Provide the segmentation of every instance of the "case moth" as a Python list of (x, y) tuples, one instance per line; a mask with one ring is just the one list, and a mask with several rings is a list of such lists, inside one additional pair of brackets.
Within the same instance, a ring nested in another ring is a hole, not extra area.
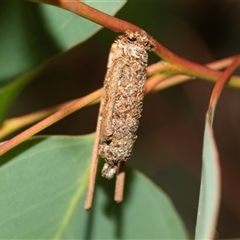
[(110, 52), (107, 67), (107, 71), (104, 82), (104, 89), (101, 102), (99, 119), (100, 123), (99, 144), (99, 154), (105, 161), (102, 171), (102, 176), (108, 179), (112, 179), (116, 172), (118, 163), (129, 159), (131, 155), (134, 143), (137, 137), (136, 133), (141, 115), (143, 104), (142, 102), (144, 97), (144, 87), (147, 76), (146, 71), (148, 56), (147, 51), (151, 51), (154, 50), (154, 43), (147, 38), (147, 35), (143, 30), (141, 34), (137, 32), (127, 31), (125, 35), (119, 36), (117, 40), (113, 43)]

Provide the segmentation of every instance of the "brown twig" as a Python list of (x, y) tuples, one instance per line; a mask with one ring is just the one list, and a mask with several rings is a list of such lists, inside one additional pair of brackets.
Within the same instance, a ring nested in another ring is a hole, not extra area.
[(85, 97), (78, 100), (72, 103), (64, 108), (53, 114), (41, 121), (24, 131), (11, 139), (0, 146), (0, 155), (4, 154), (6, 152), (32, 136), (37, 133), (56, 122), (74, 112), (80, 108), (87, 105), (91, 102), (95, 101), (96, 99), (100, 98), (102, 91), (102, 89), (96, 90), (98, 91), (93, 92)]
[(88, 184), (88, 188), (85, 201), (84, 209), (87, 211), (88, 211), (91, 209), (92, 205), (95, 187), (96, 177), (98, 162), (99, 157), (98, 156), (98, 151), (99, 141), (101, 122), (100, 116), (102, 105), (102, 101), (100, 104), (96, 130), (94, 145), (92, 155), (90, 169), (89, 180)]
[(28, 114), (18, 117), (5, 120), (3, 124), (0, 129), (0, 139), (2, 139), (13, 132), (21, 128), (34, 123), (42, 119), (47, 117), (52, 114), (67, 106), (77, 100), (73, 100), (65, 103), (64, 103), (45, 109)]
[[(192, 80), (192, 78), (188, 76), (184, 75), (178, 75), (170, 77), (165, 77), (165, 75), (157, 72), (162, 70), (166, 71), (166, 68), (162, 66), (162, 63), (157, 63), (148, 67), (148, 75), (153, 75), (147, 80), (145, 89), (147, 93), (153, 89), (155, 91), (163, 90), (174, 85), (182, 83), (186, 81)], [(64, 107), (70, 104), (70, 102), (74, 102), (76, 100), (72, 100), (72, 101), (47, 109), (35, 112), (28, 115), (6, 120), (0, 129), (0, 139), (8, 135), (14, 131), (40, 120), (47, 116), (48, 116), (60, 108), (60, 106)], [(230, 57), (223, 59), (207, 64), (208, 67), (215, 69), (221, 69), (226, 67), (231, 64), (231, 62), (235, 59), (235, 55), (234, 57)], [(228, 83), (229, 86), (239, 88), (240, 84), (239, 77), (233, 76)], [(30, 137), (37, 133), (38, 133), (37, 128), (30, 128), (28, 130), (28, 137)], [(88, 104), (81, 106), (85, 106), (99, 102), (100, 97), (94, 101), (89, 100)], [(45, 125), (41, 128), (39, 128), (39, 132), (44, 129), (50, 125)], [(54, 115), (55, 117), (62, 116), (61, 115)], [(32, 129), (34, 130), (34, 133), (30, 133)], [(60, 119), (56, 119), (56, 120), (52, 122), (56, 122)], [(23, 141), (23, 140), (18, 142), (18, 144)], [(85, 102), (85, 96), (83, 99)], [(81, 108), (80, 106), (77, 110)], [(27, 138), (23, 139), (26, 140)]]
[[(3, 124), (0, 129), (0, 140), (4, 138), (9, 135), (15, 131), (19, 130), (21, 128), (25, 127), (41, 120), (62, 109), (79, 100), (85, 98), (83, 97), (81, 98), (75, 99), (70, 101), (59, 104), (51, 107), (34, 112), (21, 116), (13, 118), (8, 119), (3, 122)], [(85, 106), (91, 106), (89, 105), (95, 104), (99, 102), (99, 98), (95, 101), (91, 102)], [(83, 106), (78, 109), (85, 107)]]
[(117, 203), (123, 202), (124, 192), (125, 174), (125, 162), (119, 162), (118, 165), (117, 173), (116, 178), (115, 188), (114, 199)]
[[(157, 81), (157, 77), (153, 79), (155, 82), (159, 81), (159, 85), (158, 83), (153, 90), (156, 91), (162, 90), (175, 85), (178, 84), (191, 80), (196, 79), (185, 75), (181, 75), (171, 76), (166, 79), (161, 79), (164, 77), (160, 74), (158, 74), (159, 79)], [(206, 66), (212, 69), (221, 69), (225, 68), (231, 64), (237, 56), (232, 56), (227, 58), (226, 58), (216, 61), (206, 64)], [(232, 76), (228, 82), (228, 86), (233, 87), (240, 88), (240, 84), (239, 77), (235, 76)], [(148, 72), (152, 74), (157, 73), (157, 71), (158, 66), (161, 70), (163, 68), (161, 62), (157, 63), (155, 63), (153, 67), (149, 66), (150, 67), (151, 67)], [(153, 83), (148, 82), (147, 83), (147, 84), (151, 84)]]

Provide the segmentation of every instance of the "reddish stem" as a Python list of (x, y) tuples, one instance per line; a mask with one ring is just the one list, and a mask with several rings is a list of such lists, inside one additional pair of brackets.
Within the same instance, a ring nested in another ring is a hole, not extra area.
[(231, 76), (235, 70), (240, 64), (240, 55), (238, 56), (236, 56), (232, 63), (222, 74), (214, 86), (210, 99), (209, 105), (207, 113), (207, 116), (209, 116), (210, 123), (212, 124), (213, 119), (216, 106), (220, 95), (224, 86), (229, 80)]
[[(142, 29), (135, 25), (128, 22), (109, 15), (91, 7), (82, 2), (78, 0), (73, 0), (69, 1), (63, 0), (32, 0), (30, 1), (45, 3), (53, 5), (67, 10), (87, 19), (92, 21), (105, 27), (115, 32), (124, 32), (128, 30), (140, 32), (141, 34)], [(205, 66), (197, 64), (182, 58), (178, 56), (170, 51), (149, 35), (148, 34), (148, 38), (154, 42), (156, 47), (155, 53), (164, 60), (173, 65), (176, 70), (180, 73), (198, 77), (211, 80), (216, 80), (221, 74), (221, 72), (213, 70)]]
[(65, 107), (41, 121), (9, 140), (2, 145), (0, 147), (0, 156), (6, 152), (32, 136), (37, 133), (56, 122), (74, 112), (82, 107), (87, 105), (91, 102), (95, 101), (100, 97), (102, 93), (102, 89), (98, 89), (100, 90), (95, 91), (83, 98), (79, 99)]

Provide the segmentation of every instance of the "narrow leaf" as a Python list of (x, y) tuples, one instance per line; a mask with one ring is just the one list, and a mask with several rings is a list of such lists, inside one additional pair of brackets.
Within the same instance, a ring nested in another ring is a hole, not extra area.
[(215, 239), (215, 230), (217, 223), (218, 214), (220, 202), (221, 183), (220, 172), (220, 168), (218, 152), (216, 144), (212, 127), (216, 106), (220, 95), (222, 91), (224, 86), (230, 78), (235, 69), (237, 68), (240, 62), (240, 56), (237, 56), (232, 62), (228, 68), (223, 72), (214, 86), (210, 99), (209, 104), (208, 110), (206, 116), (203, 147), (202, 172), (199, 201), (197, 221), (195, 239)]
[(220, 194), (221, 190), (220, 181), (220, 175), (219, 158), (217, 149), (209, 119), (206, 119), (204, 134), (203, 151), (202, 171), (199, 202), (195, 239), (214, 239), (215, 235), (219, 207), (220, 201)]

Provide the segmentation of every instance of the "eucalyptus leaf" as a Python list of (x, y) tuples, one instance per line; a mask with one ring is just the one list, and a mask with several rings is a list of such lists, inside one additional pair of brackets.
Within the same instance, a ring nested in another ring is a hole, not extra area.
[(94, 135), (76, 137), (59, 136), (55, 137), (36, 137), (21, 144), (1, 157), (0, 180), (0, 230), (0, 239), (187, 239), (186, 234), (182, 223), (171, 202), (163, 192), (140, 173), (128, 169), (124, 202), (117, 205), (113, 200), (114, 181), (98, 178), (93, 207), (89, 213), (83, 210), (86, 189), (88, 181), (89, 168)]
[(214, 239), (215, 237), (218, 214), (220, 202), (220, 175), (219, 158), (217, 149), (211, 125), (208, 116), (206, 119), (204, 134), (203, 151), (202, 171), (200, 191), (198, 211), (196, 228), (195, 239)]
[(17, 96), (17, 94), (21, 91), (24, 86), (36, 76), (37, 76), (40, 71), (48, 64), (46, 62), (35, 69), (24, 74), (19, 77), (12, 82), (6, 85), (0, 89), (0, 126), (1, 126), (5, 119), (5, 117), (8, 111), (10, 106)]
[[(44, 21), (43, 22), (49, 34), (57, 45), (62, 49), (66, 49), (86, 40), (96, 33), (101, 27), (101, 26), (95, 23), (83, 18), (76, 15), (63, 9), (57, 8), (57, 7), (44, 4), (40, 4), (39, 6), (42, 17)], [(97, 0), (93, 1), (89, 0), (83, 0), (83, 2), (92, 7), (106, 13), (113, 15), (126, 3), (126, 0), (114, 1), (107, 1)]]
[[(61, 52), (65, 51), (69, 48), (84, 41), (96, 33), (101, 27), (101, 26), (65, 10), (50, 5), (21, 1), (2, 1), (0, 11), (0, 64), (1, 68), (0, 75), (0, 87), (8, 83), (20, 75), (30, 70), (45, 60)], [(104, 2), (100, 1), (84, 1), (88, 4), (111, 15), (115, 14), (123, 5), (127, 1), (121, 0), (116, 1), (108, 1)]]
[[(23, 87), (37, 75), (47, 64), (49, 59), (77, 44), (81, 43), (96, 33), (102, 27), (94, 23), (65, 10), (49, 5), (23, 1), (2, 1), (0, 11), (0, 64), (1, 68), (0, 75), (0, 126), (3, 122), (7, 112), (11, 104)], [(94, 1), (85, 2), (109, 14), (114, 14), (126, 2), (123, 0), (110, 2)]]

